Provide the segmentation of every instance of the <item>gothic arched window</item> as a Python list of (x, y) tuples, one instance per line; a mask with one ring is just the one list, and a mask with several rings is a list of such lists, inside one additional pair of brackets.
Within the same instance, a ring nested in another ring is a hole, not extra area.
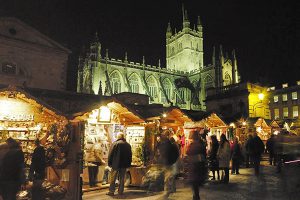
[(121, 80), (120, 82), (121, 77), (119, 76), (118, 72), (113, 72), (115, 73), (111, 74), (110, 78), (112, 91), (113, 94), (116, 94), (121, 92)]
[(224, 79), (224, 86), (226, 86), (231, 84), (231, 76), (227, 73), (226, 72)]
[(129, 81), (130, 86), (132, 94), (133, 93), (139, 93), (139, 79), (137, 75), (135, 74), (134, 74), (130, 76)]
[[(164, 79), (162, 83), (167, 96), (170, 101), (172, 98), (172, 86), (171, 81), (167, 78), (165, 79)], [(166, 103), (167, 101), (167, 100), (164, 94), (162, 92), (161, 97), (161, 99), (162, 103)]]
[(150, 76), (147, 80), (147, 84), (149, 89), (150, 95), (154, 98), (156, 98), (157, 97), (158, 89), (156, 81), (154, 77), (152, 76)]
[(207, 75), (204, 80), (205, 86), (206, 88), (213, 87), (213, 80), (211, 76), (209, 75)]

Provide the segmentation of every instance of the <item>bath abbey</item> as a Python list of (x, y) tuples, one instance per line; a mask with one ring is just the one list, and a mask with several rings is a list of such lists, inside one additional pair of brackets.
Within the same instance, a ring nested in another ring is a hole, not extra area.
[(192, 110), (205, 110), (206, 89), (211, 88), (218, 88), (241, 82), (237, 67), (237, 62), (234, 49), (230, 56), (223, 55), (222, 46), (218, 47), (217, 54), (214, 46), (211, 63), (205, 66), (203, 60), (203, 29), (199, 16), (196, 24), (192, 26), (188, 18), (187, 11), (183, 11), (182, 28), (180, 31), (174, 31), (169, 23), (166, 30), (166, 66), (161, 66), (160, 61), (157, 66), (152, 66), (145, 63), (145, 59), (140, 63), (128, 61), (127, 54), (121, 59), (109, 58), (107, 49), (105, 55), (101, 55), (101, 44), (96, 34), (95, 38), (91, 43), (87, 52), (79, 57), (78, 75), (77, 92), (95, 94), (109, 96), (119, 93), (126, 92), (144, 94), (148, 95), (150, 103), (162, 104), (167, 107), (170, 106), (177, 106), (183, 109)]

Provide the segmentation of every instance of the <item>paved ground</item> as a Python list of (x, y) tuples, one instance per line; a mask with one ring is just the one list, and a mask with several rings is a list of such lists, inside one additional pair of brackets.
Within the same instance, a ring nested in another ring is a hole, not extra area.
[[(262, 166), (261, 171), (261, 175), (257, 177), (253, 175), (253, 169), (241, 169), (240, 175), (230, 175), (230, 182), (227, 186), (216, 181), (209, 181), (205, 186), (200, 188), (200, 193), (201, 199), (208, 200), (224, 200), (228, 199), (233, 200), (292, 200), (300, 199), (300, 165), (296, 167), (286, 167), (281, 174), (277, 174), (274, 166)], [(83, 197), (84, 200), (94, 200), (98, 199), (107, 200), (115, 199), (150, 200), (159, 200), (162, 196), (162, 192), (153, 193), (142, 190), (138, 188), (126, 188), (124, 196), (113, 196), (115, 197), (106, 196), (107, 189), (85, 193)], [(177, 180), (177, 192), (169, 196), (169, 200), (191, 200), (192, 196), (190, 188), (181, 180)]]

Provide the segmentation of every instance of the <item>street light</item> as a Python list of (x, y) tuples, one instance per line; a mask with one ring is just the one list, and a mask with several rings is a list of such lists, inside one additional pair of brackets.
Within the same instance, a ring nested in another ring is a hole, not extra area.
[(263, 101), (262, 100), (264, 99), (264, 94), (263, 93), (259, 93), (258, 96), (259, 100)]

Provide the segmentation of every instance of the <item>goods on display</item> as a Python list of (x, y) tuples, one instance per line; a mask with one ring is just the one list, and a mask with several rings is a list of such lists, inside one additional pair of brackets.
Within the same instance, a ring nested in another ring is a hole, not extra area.
[(141, 158), (143, 149), (143, 145), (145, 136), (145, 127), (141, 126), (134, 126), (130, 127), (127, 127), (126, 130), (126, 141), (131, 145), (132, 149), (132, 165), (140, 165), (142, 164), (142, 160)]

